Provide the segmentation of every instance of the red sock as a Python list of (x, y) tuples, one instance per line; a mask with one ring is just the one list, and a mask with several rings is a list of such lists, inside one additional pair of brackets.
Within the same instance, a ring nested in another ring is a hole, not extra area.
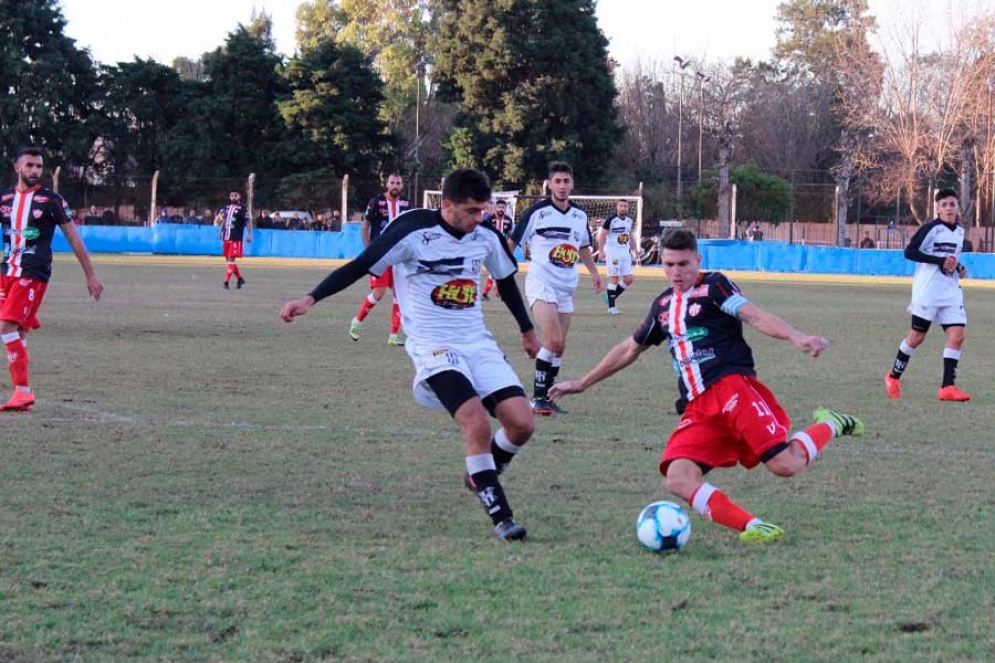
[(489, 295), (490, 290), (492, 289), (495, 284), (494, 278), (488, 277), (485, 284), (483, 295)]
[(242, 278), (241, 275), (240, 270), (237, 264), (237, 263), (232, 262), (234, 263), (230, 263), (232, 272), (238, 279)]
[(395, 301), (392, 307), (392, 313), (390, 331), (391, 335), (395, 335), (399, 332), (401, 324), (401, 318), (399, 306)]
[(229, 282), (233, 273), (233, 263), (226, 263), (226, 270), (225, 283)]
[(14, 332), (8, 335), (4, 335), (3, 339), (7, 352), (10, 373), (12, 381), (14, 387), (29, 387), (29, 357), (25, 344), (18, 333)]
[(834, 436), (833, 428), (827, 423), (818, 423), (800, 432), (793, 433), (790, 441), (799, 444), (805, 452), (808, 458), (808, 463), (812, 462), (819, 451), (825, 447), (831, 440)]
[(745, 530), (748, 523), (756, 518), (754, 516), (733, 502), (723, 493), (711, 484), (703, 483), (692, 494), (690, 502), (695, 511), (716, 523), (740, 531)]
[(364, 299), (358, 312), (356, 318), (360, 322), (364, 321), (369, 313), (376, 305), (377, 301), (372, 299), (372, 293)]

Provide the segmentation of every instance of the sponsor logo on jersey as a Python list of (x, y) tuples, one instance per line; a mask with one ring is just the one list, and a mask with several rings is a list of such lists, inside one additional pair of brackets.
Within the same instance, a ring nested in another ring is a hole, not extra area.
[(477, 282), (467, 279), (456, 279), (438, 286), (431, 293), (432, 302), (437, 306), (447, 309), (463, 309), (472, 307), (476, 304), (477, 296)]
[(738, 404), (738, 394), (734, 394), (726, 403), (723, 407), (721, 411), (723, 413), (728, 413), (734, 410)]
[(45, 203), (49, 201), (49, 197), (45, 196), (37, 195), (35, 195), (33, 199), (34, 202), (39, 203)]
[(701, 311), (701, 304), (695, 303), (689, 307), (688, 312), (689, 317), (696, 317)]
[(630, 241), (628, 240), (630, 239), (628, 234), (623, 232), (623, 233), (618, 236), (618, 243), (621, 244), (626, 244)]
[(437, 357), (449, 352), (449, 348), (443, 348), (432, 351), (432, 355), (433, 357)]
[(549, 210), (541, 210), (539, 213), (539, 219), (540, 221), (548, 216), (552, 216), (552, 212)]
[(28, 227), (19, 232), (24, 238), (26, 240), (34, 240), (39, 238), (41, 233), (40, 229), (35, 227)]
[(691, 342), (696, 342), (706, 337), (709, 333), (707, 328), (697, 327), (688, 328), (682, 339)]
[(12, 193), (11, 193), (3, 195), (0, 199), (4, 202), (10, 201), (14, 199), (14, 194)]
[(679, 359), (675, 359), (675, 368), (680, 374), (680, 370), (689, 366), (711, 360), (715, 358), (715, 348), (698, 349), (686, 356)]
[(13, 209), (9, 206), (0, 206), (0, 215), (10, 215)]
[(480, 274), (483, 261), (484, 260), (475, 258), (471, 260), (470, 271), (474, 274)]
[(549, 261), (552, 265), (563, 268), (573, 268), (579, 259), (579, 251), (575, 246), (568, 244), (560, 244), (553, 248), (549, 254)]
[(709, 293), (709, 287), (707, 284), (703, 284), (692, 289), (688, 292), (687, 297), (689, 299), (699, 297), (708, 297)]
[(433, 241), (441, 238), (442, 234), (441, 232), (435, 232), (423, 231), (422, 236), (421, 242), (423, 245), (427, 245)]

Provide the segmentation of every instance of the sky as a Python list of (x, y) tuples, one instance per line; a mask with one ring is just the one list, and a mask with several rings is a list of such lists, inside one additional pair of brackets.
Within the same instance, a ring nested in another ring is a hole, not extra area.
[[(294, 36), (296, 0), (173, 0), (169, 2), (137, 2), (133, 0), (62, 0), (68, 35), (90, 51), (97, 60), (105, 64), (131, 60), (136, 56), (170, 64), (177, 55), (193, 59), (221, 45), (238, 23), (248, 23), (254, 8), (266, 11), (273, 19), (277, 51), (290, 56), (295, 50)], [(598, 23), (610, 41), (609, 54), (625, 68), (638, 60), (670, 62), (675, 54), (705, 62), (730, 61), (739, 55), (756, 60), (768, 58), (775, 43), (775, 11), (781, 0), (600, 0), (597, 5)], [(923, 12), (929, 21), (942, 21), (948, 11), (960, 11), (983, 0), (869, 0), (869, 6), (884, 32), (911, 11)]]

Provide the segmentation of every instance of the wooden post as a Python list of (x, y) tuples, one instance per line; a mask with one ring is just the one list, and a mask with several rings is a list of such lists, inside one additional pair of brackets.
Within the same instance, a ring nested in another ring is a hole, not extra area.
[(156, 223), (157, 205), (157, 185), (160, 171), (156, 170), (152, 178), (151, 189), (150, 209), (149, 211), (148, 226), (151, 227)]

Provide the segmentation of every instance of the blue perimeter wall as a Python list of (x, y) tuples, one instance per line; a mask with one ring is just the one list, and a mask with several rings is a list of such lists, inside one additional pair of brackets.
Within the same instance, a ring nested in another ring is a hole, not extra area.
[[(733, 240), (702, 240), (699, 247), (705, 269), (794, 273), (910, 276), (915, 265), (905, 259), (902, 251), (809, 246), (769, 241), (752, 243)], [(89, 251), (95, 253), (149, 253), (179, 255), (221, 255), (221, 244), (216, 227), (158, 224), (153, 227), (101, 226), (82, 226), (78, 229)], [(350, 224), (341, 232), (326, 232), (271, 230), (253, 230), (253, 242), (244, 245), (245, 256), (329, 259), (347, 259), (355, 257), (363, 249), (359, 224)], [(995, 255), (970, 253), (961, 257), (972, 278), (995, 279)], [(56, 233), (52, 250), (69, 253), (70, 248), (62, 233)], [(516, 257), (522, 257), (520, 248)]]

